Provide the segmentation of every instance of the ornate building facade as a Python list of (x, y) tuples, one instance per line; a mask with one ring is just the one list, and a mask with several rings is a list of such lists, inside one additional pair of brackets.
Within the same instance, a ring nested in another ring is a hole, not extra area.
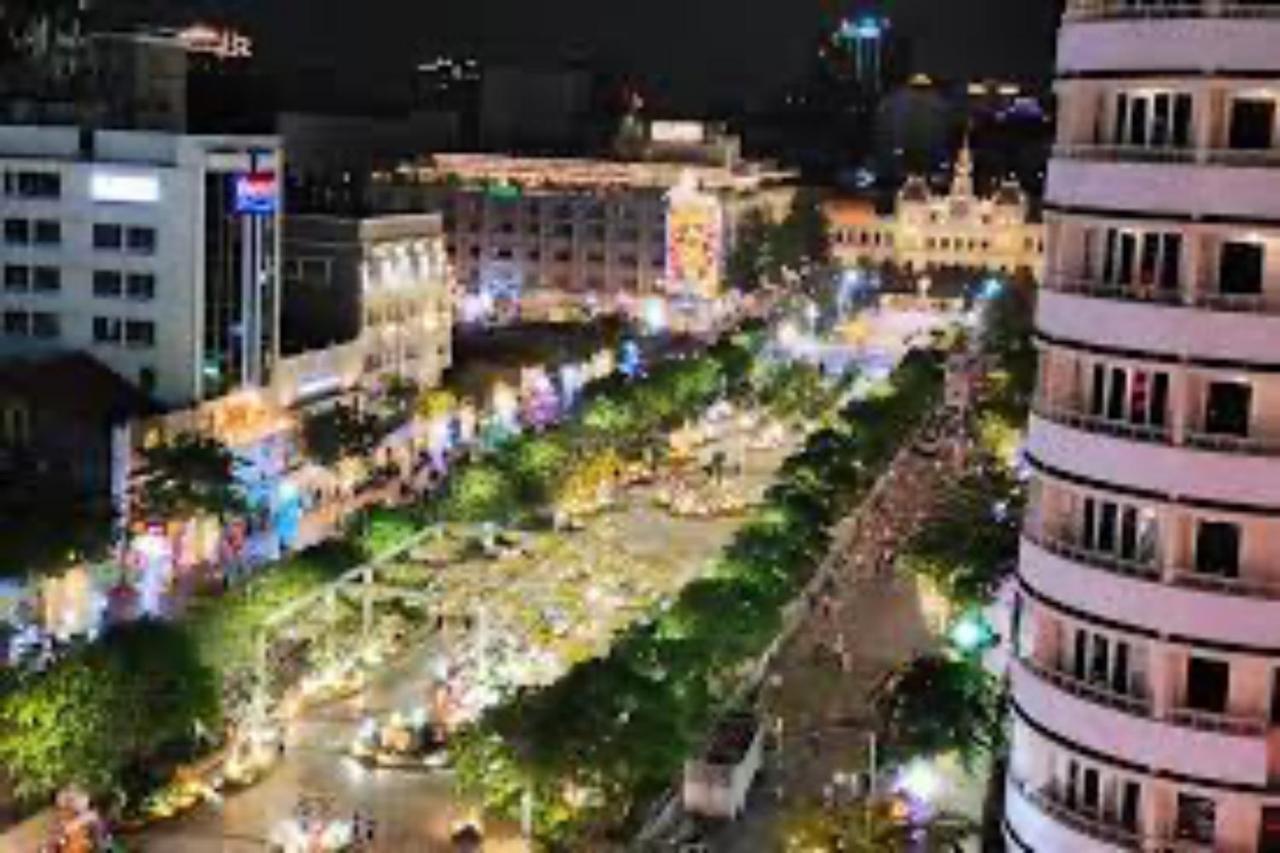
[(936, 195), (922, 177), (908, 178), (897, 195), (893, 214), (880, 215), (871, 202), (863, 200), (834, 200), (827, 205), (834, 255), (847, 266), (891, 266), (909, 274), (954, 269), (972, 269), (1011, 274), (1025, 269), (1040, 278), (1044, 255), (1044, 226), (1032, 219), (1026, 195), (1016, 183), (1003, 181), (994, 194), (984, 197), (975, 192), (971, 151), (966, 142), (958, 154), (948, 194)]

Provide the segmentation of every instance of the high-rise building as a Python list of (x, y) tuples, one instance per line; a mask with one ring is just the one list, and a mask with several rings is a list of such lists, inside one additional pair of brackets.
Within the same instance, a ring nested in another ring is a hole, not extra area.
[(0, 356), (72, 351), (87, 352), (165, 405), (182, 406), (221, 396), (237, 388), (263, 386), (270, 380), (279, 351), (279, 143), (275, 137), (203, 136), (137, 131), (83, 131), (77, 127), (0, 126), (0, 219), (4, 220), (0, 243)]
[(1162, 5), (1130, 0), (1077, 0), (1068, 4), (1058, 46), (1059, 128), (1047, 183), (1048, 270), (1035, 321), (1041, 363), (1026, 456), (1033, 475), (1014, 612), (1013, 716), (1005, 827), (1011, 849), (1022, 851), (1280, 851), (1280, 318), (1280, 49), (1280, 5), (1268, 3), (1201, 0)]

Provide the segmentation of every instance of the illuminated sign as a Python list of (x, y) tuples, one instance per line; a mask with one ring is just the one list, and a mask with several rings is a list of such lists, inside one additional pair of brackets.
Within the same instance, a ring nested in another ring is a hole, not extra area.
[(705, 128), (702, 123), (693, 121), (681, 121), (659, 120), (651, 122), (650, 129), (650, 137), (652, 141), (669, 143), (692, 144), (705, 142)]
[(235, 203), (235, 211), (242, 214), (267, 215), (275, 213), (279, 206), (279, 185), (275, 172), (240, 173), (234, 177)]
[(251, 57), (253, 52), (252, 40), (247, 36), (230, 29), (223, 29), (197, 24), (180, 31), (176, 37), (188, 52), (214, 55), (222, 59), (246, 59)]
[(723, 244), (722, 234), (723, 220), (720, 202), (715, 196), (700, 192), (687, 177), (668, 196), (666, 277), (670, 286), (689, 296), (711, 299), (718, 297), (721, 279)]
[(160, 201), (161, 192), (159, 177), (154, 174), (133, 173), (95, 170), (90, 177), (89, 195), (93, 201), (107, 203), (156, 203)]

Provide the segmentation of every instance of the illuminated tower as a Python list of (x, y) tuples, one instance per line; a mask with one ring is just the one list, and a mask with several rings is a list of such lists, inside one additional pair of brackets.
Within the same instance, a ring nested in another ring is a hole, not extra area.
[(1040, 364), (1026, 457), (1034, 477), (1019, 565), (1014, 622), (1012, 737), (1005, 827), (1011, 850), (1074, 853), (1093, 851), (1276, 851), (1280, 849), (1280, 140), (1280, 5), (1239, 0), (1184, 0), (1172, 4), (1127, 0), (1071, 0), (1058, 44), (1059, 127), (1047, 185), (1048, 270), (1035, 321)]

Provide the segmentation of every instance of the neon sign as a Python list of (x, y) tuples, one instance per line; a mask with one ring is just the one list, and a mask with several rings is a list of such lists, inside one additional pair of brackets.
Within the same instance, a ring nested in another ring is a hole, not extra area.
[(249, 37), (230, 29), (221, 29), (201, 24), (197, 24), (180, 31), (177, 35), (178, 40), (188, 52), (214, 55), (221, 59), (247, 59), (253, 56), (253, 43)]
[(256, 172), (240, 174), (234, 177), (235, 211), (240, 214), (267, 215), (275, 213), (279, 205), (279, 189), (277, 177), (274, 172)]

